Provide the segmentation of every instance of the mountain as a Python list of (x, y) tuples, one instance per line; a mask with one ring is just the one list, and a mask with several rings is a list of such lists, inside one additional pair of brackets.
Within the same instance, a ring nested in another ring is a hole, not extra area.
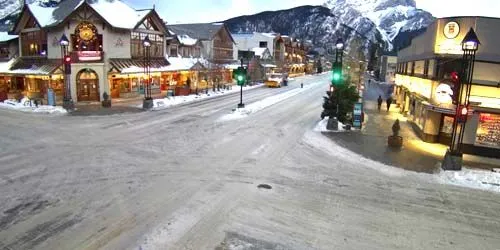
[(361, 16), (368, 19), (374, 23), (385, 41), (389, 44), (389, 49), (402, 47), (407, 44), (393, 43), (408, 40), (408, 35), (419, 34), (436, 19), (429, 13), (416, 7), (415, 0), (328, 0), (323, 6), (330, 8), (333, 14), (340, 17), (343, 22), (349, 24), (346, 20), (355, 16)]
[[(366, 55), (370, 54), (371, 47), (379, 47), (387, 49), (388, 45), (384, 40), (377, 27), (372, 21), (357, 14), (350, 15), (346, 13), (344, 21), (329, 9), (323, 6), (301, 6), (295, 8), (277, 11), (268, 11), (252, 15), (237, 17), (223, 21), (232, 33), (253, 32), (274, 32), (288, 35), (303, 40), (310, 40), (319, 53), (330, 52), (333, 50), (333, 45), (338, 38), (343, 38), (346, 44), (351, 45), (346, 50), (360, 50)], [(354, 9), (348, 9), (347, 12), (354, 12)]]

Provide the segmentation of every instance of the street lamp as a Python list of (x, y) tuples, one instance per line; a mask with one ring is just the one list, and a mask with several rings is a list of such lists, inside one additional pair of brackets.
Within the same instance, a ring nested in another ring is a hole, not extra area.
[(344, 46), (343, 40), (340, 38), (339, 38), (336, 43), (335, 46), (337, 50), (343, 50)]
[(146, 79), (144, 82), (144, 92), (143, 109), (149, 109), (153, 108), (153, 100), (151, 94), (151, 81), (150, 56), (150, 52), (151, 42), (148, 35), (147, 34), (143, 41), (144, 53), (144, 72)]
[(449, 149), (446, 153), (442, 166), (443, 170), (461, 170), (463, 159), (463, 151), (462, 147), (468, 112), (469, 113), (471, 88), (473, 77), (476, 52), (479, 48), (480, 42), (473, 28), (471, 28), (461, 42), (463, 53), (462, 64), (462, 68), (460, 80), (459, 92), (454, 95), (457, 97), (455, 116), (452, 133), (452, 141)]
[(61, 47), (61, 53), (62, 63), (64, 75), (64, 84), (65, 88), (63, 100), (63, 106), (66, 110), (70, 111), (74, 110), (74, 103), (71, 96), (71, 87), (70, 83), (71, 73), (71, 58), (68, 54), (69, 41), (66, 35), (63, 33), (62, 37), (60, 38), (59, 43)]

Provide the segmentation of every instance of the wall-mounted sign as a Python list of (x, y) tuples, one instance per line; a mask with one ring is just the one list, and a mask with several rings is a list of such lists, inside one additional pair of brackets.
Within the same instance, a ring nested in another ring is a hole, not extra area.
[(453, 90), (450, 84), (445, 83), (441, 83), (436, 87), (435, 92), (436, 101), (440, 103), (438, 104), (451, 104), (452, 102)]
[(102, 59), (102, 56), (101, 51), (78, 51), (77, 53), (79, 62), (80, 61), (98, 61)]
[(449, 39), (453, 39), (457, 37), (460, 31), (460, 27), (458, 23), (456, 22), (448, 22), (444, 27), (444, 33), (445, 37)]

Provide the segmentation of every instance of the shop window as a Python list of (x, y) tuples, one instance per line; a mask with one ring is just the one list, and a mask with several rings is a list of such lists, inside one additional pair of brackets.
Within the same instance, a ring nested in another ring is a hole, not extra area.
[(477, 131), (476, 141), (476, 145), (489, 147), (496, 148), (500, 148), (500, 114), (480, 113), (479, 124)]
[(443, 123), (440, 132), (447, 135), (451, 136), (452, 134), (453, 129), (454, 117), (448, 116), (444, 116), (443, 119)]

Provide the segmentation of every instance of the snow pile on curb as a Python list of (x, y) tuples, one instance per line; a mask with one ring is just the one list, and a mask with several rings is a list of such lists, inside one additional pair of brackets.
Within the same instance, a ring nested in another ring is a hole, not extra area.
[(60, 106), (56, 106), (40, 105), (37, 107), (33, 106), (29, 106), (29, 99), (25, 98), (23, 98), (20, 103), (14, 100), (5, 100), (4, 102), (0, 102), (0, 108), (2, 108), (14, 110), (23, 112), (34, 113), (56, 114), (66, 114), (67, 112), (65, 109)]
[(297, 88), (274, 96), (268, 97), (262, 100), (246, 105), (245, 108), (239, 108), (232, 111), (232, 113), (223, 116), (218, 120), (225, 121), (241, 119), (246, 117), (253, 113), (255, 113), (277, 103), (297, 95), (309, 89), (318, 84), (323, 82), (318, 82), (308, 85), (304, 86), (304, 88)]
[[(325, 132), (332, 133), (345, 132), (349, 130), (344, 129), (344, 127), (345, 125), (339, 121), (338, 124), (338, 130), (328, 130), (327, 127), (329, 117), (325, 117), (323, 120), (319, 121), (315, 128), (314, 129), (315, 132)], [(351, 127), (351, 131), (355, 131), (359, 130), (359, 129)]]
[(406, 176), (410, 176), (414, 179), (429, 182), (429, 181), (441, 184), (452, 185), (489, 191), (500, 192), (500, 173), (490, 172), (492, 171), (469, 169), (465, 168), (461, 171), (441, 171), (436, 174), (419, 173), (399, 168), (381, 163), (367, 158), (361, 155), (347, 149), (322, 135), (317, 129), (323, 123), (325, 127), (327, 123), (322, 120), (313, 131), (307, 131), (304, 137), (304, 142), (315, 148), (319, 149), (331, 155), (350, 163), (355, 166), (360, 166), (372, 169), (380, 172), (388, 176), (394, 176), (399, 177)]
[[(218, 92), (209, 92), (209, 94), (203, 93), (200, 91), (201, 94), (197, 95), (179, 96), (166, 97), (161, 99), (153, 99), (154, 106), (153, 107), (153, 111), (162, 110), (174, 106), (185, 103), (189, 103), (194, 102), (205, 99), (213, 98), (219, 96), (235, 93), (240, 91), (240, 86), (234, 86), (229, 90), (225, 90)], [(263, 86), (263, 83), (259, 83), (259, 84), (251, 86), (247, 86), (243, 87), (243, 91), (258, 88)], [(142, 104), (136, 106), (142, 109)]]
[(491, 172), (491, 171), (471, 169), (464, 168), (460, 171), (440, 171), (437, 177), (437, 181), (443, 184), (448, 184), (465, 187), (477, 189), (487, 190), (496, 192), (500, 192), (500, 173)]

